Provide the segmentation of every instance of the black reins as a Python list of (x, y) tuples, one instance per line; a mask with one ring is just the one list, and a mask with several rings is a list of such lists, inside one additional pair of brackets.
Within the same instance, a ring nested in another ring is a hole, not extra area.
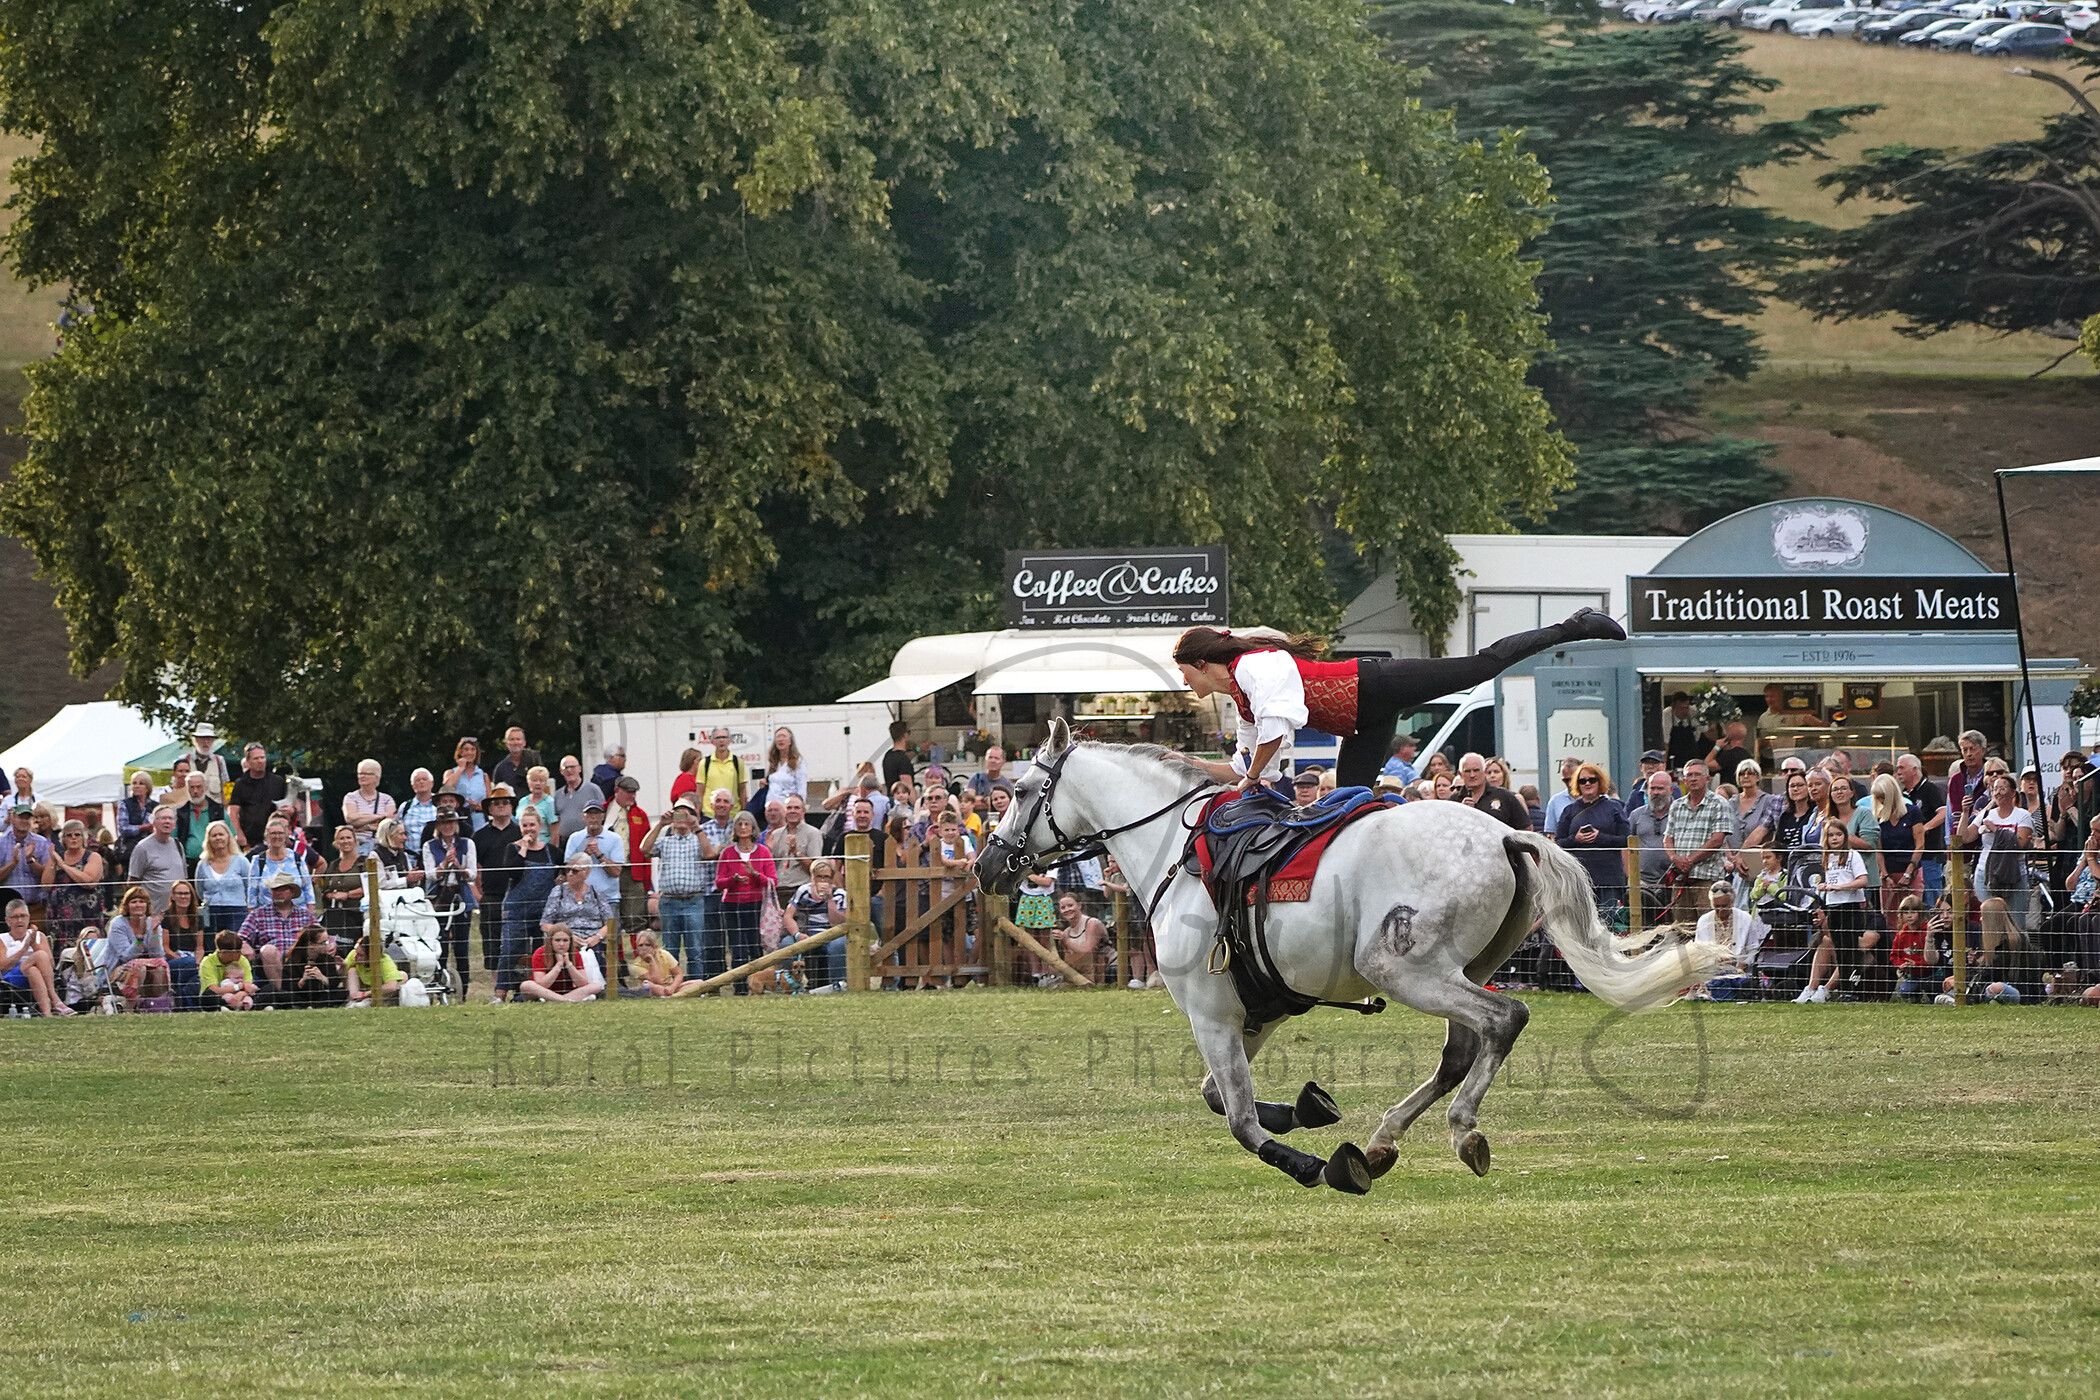
[[(996, 832), (987, 840), (987, 855), (996, 847), (1004, 847), (1002, 875), (1016, 879), (1030, 873), (1057, 870), (1107, 853), (1106, 841), (1171, 814), (1195, 799), (1222, 786), (1211, 780), (1183, 793), (1156, 810), (1130, 822), (1075, 837), (1065, 832), (1058, 823), (1051, 800), (1067, 760), (1079, 745), (1071, 742), (1046, 769), (1043, 782), (1032, 795), (1018, 830), (1018, 845)], [(1038, 819), (1045, 821), (1056, 846), (1039, 856), (1026, 849)], [(1155, 908), (1179, 867), (1171, 867), (1151, 904)]]

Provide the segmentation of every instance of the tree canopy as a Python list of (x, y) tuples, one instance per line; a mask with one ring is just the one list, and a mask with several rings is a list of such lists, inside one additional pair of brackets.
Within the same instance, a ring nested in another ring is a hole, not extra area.
[(1803, 253), (1816, 228), (1759, 206), (1747, 197), (1745, 175), (1764, 166), (1820, 157), (1822, 144), (1863, 108), (1821, 109), (1796, 122), (1760, 122), (1759, 98), (1779, 85), (1742, 63), (1742, 42), (1719, 25), (1691, 24), (1597, 31), (1590, 0), (1505, 4), (1492, 0), (1386, 0), (1371, 21), (1398, 60), (1422, 71), (1424, 104), (1453, 108), (1461, 131), (1486, 140), (1513, 130), (1551, 175), (1552, 219), (1524, 250), (1543, 265), (1537, 282), (1554, 346), (1530, 371), (1579, 454), (1577, 474), (1549, 528), (1617, 532), (1693, 526), (1776, 495), (1784, 479), (1764, 462), (1768, 445), (1693, 428), (1703, 388), (1718, 378), (1745, 378), (1762, 357), (1749, 317), (1761, 309), (1769, 279)]
[[(2076, 341), (2080, 325), (2100, 315), (2100, 112), (2091, 94), (2100, 73), (2100, 52), (2083, 45), (2069, 52), (2070, 75), (2015, 68), (2014, 76), (2037, 78), (2064, 89), (2068, 106), (2030, 139), (2000, 142), (1966, 154), (1897, 144), (1870, 149), (1861, 161), (1825, 175), (1818, 183), (1836, 189), (1839, 201), (1870, 200), (1894, 206), (1853, 228), (1829, 232), (1819, 246), (1827, 261), (1786, 278), (1783, 290), (1820, 318), (1849, 319), (1894, 313), (1901, 334), (1923, 338), (1963, 324), (2001, 331), (2045, 330)], [(2100, 363), (2100, 324), (2088, 328), (2089, 353)]]
[(41, 143), (19, 166), (10, 254), (24, 277), (69, 288), (77, 316), (58, 357), (32, 370), (28, 456), (0, 506), (58, 588), (80, 667), (121, 659), (119, 699), (305, 743), (325, 760), (508, 716), (534, 723), (596, 709), (697, 703), (760, 690), (805, 698), (868, 673), (902, 637), (985, 620), (1005, 548), (1066, 543), (1228, 542), (1239, 616), (1293, 626), (1331, 622), (1339, 604), (1320, 561), (1334, 534), (1390, 559), (1428, 620), (1456, 607), (1443, 531), (1498, 529), (1511, 509), (1543, 515), (1570, 469), (1525, 368), (1543, 337), (1520, 244), (1537, 230), (1541, 176), (1510, 142), (1468, 142), (1415, 104), (1346, 1), (805, 0), (310, 0), (201, 6), (179, 0), (17, 0), (0, 11), (0, 123)]

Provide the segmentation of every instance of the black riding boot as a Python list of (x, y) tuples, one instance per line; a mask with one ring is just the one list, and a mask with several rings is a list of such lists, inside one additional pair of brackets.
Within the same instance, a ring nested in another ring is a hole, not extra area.
[(1625, 640), (1625, 630), (1610, 616), (1593, 608), (1583, 607), (1562, 622), (1503, 638), (1482, 649), (1480, 654), (1495, 657), (1504, 667), (1557, 646), (1580, 640)]

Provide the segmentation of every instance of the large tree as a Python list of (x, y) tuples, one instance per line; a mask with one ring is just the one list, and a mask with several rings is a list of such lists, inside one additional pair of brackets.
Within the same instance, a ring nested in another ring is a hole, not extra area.
[(1398, 60), (1422, 72), (1424, 103), (1452, 108), (1461, 131), (1489, 142), (1510, 131), (1546, 167), (1552, 183), (1551, 223), (1525, 247), (1543, 265), (1537, 283), (1554, 345), (1530, 371), (1578, 453), (1578, 474), (1548, 528), (1626, 532), (1693, 526), (1778, 494), (1784, 479), (1764, 462), (1769, 445), (1694, 429), (1703, 389), (1718, 378), (1744, 378), (1762, 358), (1750, 317), (1763, 307), (1765, 282), (1799, 256), (1814, 227), (1778, 215), (1749, 198), (1745, 177), (1762, 167), (1819, 156), (1821, 144), (1862, 108), (1824, 109), (1795, 122), (1762, 122), (1759, 98), (1779, 86), (1743, 63), (1741, 42), (1719, 26), (1697, 24), (1599, 31), (1590, 0), (1388, 0), (1375, 6), (1373, 24)]
[[(1965, 324), (2002, 332), (2041, 331), (2076, 341), (2081, 324), (2100, 316), (2100, 108), (2093, 99), (2100, 82), (2100, 50), (2083, 45), (2068, 51), (2069, 73), (2014, 67), (2011, 75), (2047, 81), (2066, 93), (2066, 107), (2030, 138), (1999, 142), (1965, 154), (1898, 143), (1868, 150), (1862, 160), (1821, 178), (1841, 202), (1866, 199), (1882, 207), (1865, 224), (1827, 234), (1821, 246), (1829, 261), (1786, 278), (1783, 290), (1820, 318), (1847, 319), (1894, 313), (1899, 333), (1922, 338)], [(2100, 321), (2088, 325), (2088, 352), (2100, 364)]]
[(0, 10), (0, 122), (41, 142), (20, 166), (10, 253), (23, 276), (68, 288), (79, 316), (58, 358), (33, 370), (28, 454), (3, 507), (61, 593), (79, 666), (122, 660), (121, 699), (310, 745), (324, 759), (516, 716), (538, 724), (594, 708), (694, 703), (746, 684), (800, 696), (879, 666), (897, 638), (983, 618), (1000, 550), (1018, 544), (1227, 541), (1242, 617), (1325, 623), (1338, 603), (1319, 562), (1327, 532), (1390, 555), (1428, 618), (1455, 606), (1443, 531), (1498, 528), (1509, 509), (1543, 513), (1568, 464), (1524, 369), (1541, 335), (1519, 243), (1536, 228), (1537, 170), (1508, 146), (1474, 146), (1416, 107), (1346, 0), (910, 0), (510, 0), (340, 0), (204, 5), (181, 0), (17, 0)]

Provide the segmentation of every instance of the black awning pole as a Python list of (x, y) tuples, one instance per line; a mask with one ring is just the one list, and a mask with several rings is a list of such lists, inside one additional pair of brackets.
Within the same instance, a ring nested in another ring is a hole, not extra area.
[(2014, 563), (2004, 485), (2004, 470), (1994, 471), (2002, 541), (2012, 588), (2012, 606), (2020, 666), (2022, 698), (2027, 724), (2027, 740), (2030, 750), (2029, 759), (2040, 776), (2042, 766), (2029, 671), (2029, 663), (2020, 604), (2020, 585)]

